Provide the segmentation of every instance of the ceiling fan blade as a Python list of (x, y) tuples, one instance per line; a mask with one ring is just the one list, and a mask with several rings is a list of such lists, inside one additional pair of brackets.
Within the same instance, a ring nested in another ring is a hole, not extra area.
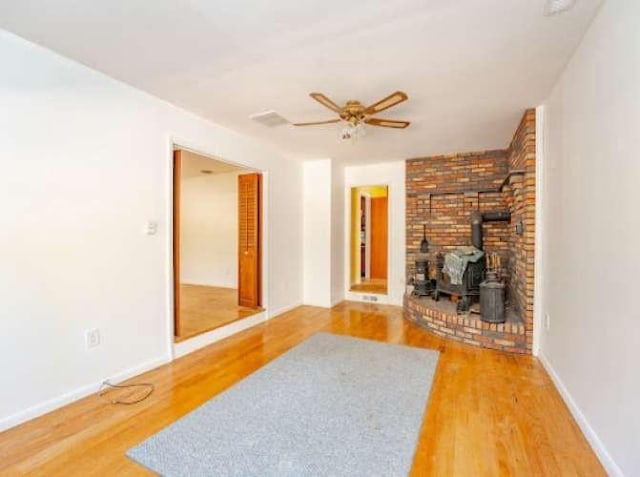
[(309, 95), (317, 101), (326, 107), (336, 112), (340, 113), (341, 108), (326, 96), (321, 93), (314, 92)]
[(294, 123), (293, 126), (304, 126), (319, 125), (323, 124), (336, 123), (341, 121), (341, 119), (337, 118), (338, 119), (334, 119), (325, 121), (314, 122), (298, 123)]
[(404, 129), (410, 125), (410, 122), (406, 121), (394, 120), (383, 119), (377, 118), (368, 118), (363, 121), (366, 123), (375, 126)]
[(370, 115), (378, 113), (394, 106), (408, 99), (408, 96), (403, 91), (397, 91), (385, 98), (375, 103), (368, 107), (364, 110), (364, 114)]

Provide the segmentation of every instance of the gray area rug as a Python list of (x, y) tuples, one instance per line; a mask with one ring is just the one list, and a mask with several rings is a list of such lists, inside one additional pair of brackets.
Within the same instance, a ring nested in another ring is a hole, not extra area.
[(325, 333), (318, 333), (129, 451), (128, 456), (149, 469), (166, 476), (258, 476), (262, 477), (317, 476), (406, 476), (410, 470), (438, 358), (436, 351), (377, 342)]

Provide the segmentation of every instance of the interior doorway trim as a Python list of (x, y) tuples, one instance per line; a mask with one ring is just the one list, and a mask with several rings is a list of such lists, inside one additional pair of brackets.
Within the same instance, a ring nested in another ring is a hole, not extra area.
[(544, 204), (546, 199), (545, 194), (545, 155), (547, 150), (546, 131), (546, 109), (544, 105), (536, 107), (536, 165), (535, 218), (534, 261), (534, 309), (532, 354), (539, 357), (544, 323), (543, 315), (546, 304), (544, 300), (544, 268), (545, 262), (543, 256), (545, 231)]
[(392, 194), (395, 193), (394, 187), (391, 182), (382, 180), (380, 181), (373, 180), (364, 182), (359, 181), (351, 183), (345, 183), (344, 194), (345, 194), (344, 209), (345, 220), (344, 225), (344, 286), (345, 300), (362, 301), (366, 301), (364, 296), (368, 297), (372, 295), (371, 293), (351, 290), (351, 258), (352, 252), (351, 245), (351, 212), (353, 205), (352, 189), (355, 188), (371, 186), (382, 186), (387, 188), (387, 203), (388, 203), (387, 216), (387, 289), (385, 294), (374, 294), (377, 298), (377, 303), (384, 304), (391, 304), (391, 292), (390, 285), (392, 277), (392, 245), (393, 241), (392, 236)]
[[(268, 171), (264, 171), (245, 163), (231, 161), (209, 152), (207, 148), (185, 139), (174, 136), (170, 136), (167, 143), (165, 158), (165, 167), (167, 172), (166, 183), (166, 205), (165, 209), (166, 229), (166, 297), (165, 341), (168, 359), (172, 360), (232, 335), (266, 320), (270, 315), (270, 301), (269, 286), (270, 282), (269, 253), (269, 202), (270, 180)], [(175, 279), (174, 260), (173, 216), (174, 202), (174, 188), (173, 153), (175, 148), (186, 150), (217, 161), (243, 168), (250, 172), (256, 172), (262, 174), (262, 201), (261, 220), (263, 225), (261, 233), (261, 255), (262, 305), (263, 311), (244, 319), (233, 322), (229, 324), (178, 343), (174, 342)]]

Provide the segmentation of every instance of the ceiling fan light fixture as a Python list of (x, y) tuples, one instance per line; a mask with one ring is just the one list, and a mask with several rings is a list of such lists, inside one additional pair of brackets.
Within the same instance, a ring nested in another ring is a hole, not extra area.
[(366, 135), (366, 128), (362, 122), (347, 122), (344, 127), (340, 129), (339, 136), (340, 140), (350, 140), (353, 144), (359, 139)]

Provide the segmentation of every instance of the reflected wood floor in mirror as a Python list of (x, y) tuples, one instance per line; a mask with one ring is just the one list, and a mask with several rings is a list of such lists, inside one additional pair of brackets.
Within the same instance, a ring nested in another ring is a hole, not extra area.
[[(532, 356), (518, 356), (444, 340), (403, 319), (401, 307), (344, 302), (331, 309), (303, 306), (129, 380), (133, 382), (153, 382), (157, 389), (148, 399), (136, 405), (124, 406), (113, 405), (95, 394), (0, 434), (0, 476), (34, 475), (45, 476), (145, 476), (154, 474), (124, 456), (127, 450), (204, 403), (317, 332), (322, 331), (380, 341), (439, 350), (441, 354), (419, 437), (411, 476), (496, 476), (500, 475), (541, 476), (605, 476), (604, 471), (541, 364)], [(339, 442), (341, 436), (330, 436)]]
[(263, 310), (238, 306), (238, 289), (186, 284), (181, 284), (180, 314), (181, 334), (174, 341), (179, 342), (197, 335), (217, 328), (258, 313)]
[(349, 290), (355, 292), (360, 292), (376, 294), (387, 294), (387, 279), (374, 279), (376, 278), (368, 280), (364, 279), (358, 284), (353, 284)]

